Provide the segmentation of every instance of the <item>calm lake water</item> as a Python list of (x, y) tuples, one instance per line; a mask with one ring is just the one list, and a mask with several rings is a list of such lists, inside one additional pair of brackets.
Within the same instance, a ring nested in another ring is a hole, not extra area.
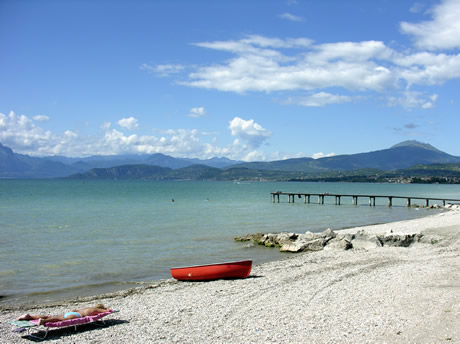
[(234, 241), (235, 236), (259, 232), (293, 232), (318, 231), (416, 218), (436, 213), (436, 210), (407, 208), (404, 200), (394, 202), (393, 208), (387, 207), (387, 199), (377, 200), (377, 207), (368, 207), (368, 199), (362, 198), (357, 206), (352, 205), (351, 199), (342, 199), (342, 206), (334, 206), (332, 196), (326, 205), (304, 204), (302, 199), (290, 204), (282, 196), (281, 203), (272, 203), (270, 192), (277, 190), (295, 192), (396, 195), (460, 198), (460, 185), (422, 185), (331, 183), (268, 183), (136, 181), (18, 180), (0, 180), (0, 305), (15, 302), (44, 302), (129, 288), (135, 283), (146, 283), (156, 280), (170, 278), (169, 267), (246, 259), (252, 259), (255, 264), (287, 257), (276, 249), (252, 246)]

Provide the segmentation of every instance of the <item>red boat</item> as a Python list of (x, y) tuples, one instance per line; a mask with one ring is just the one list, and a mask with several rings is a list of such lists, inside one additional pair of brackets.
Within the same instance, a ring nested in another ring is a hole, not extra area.
[(201, 281), (221, 279), (228, 279), (245, 278), (249, 276), (252, 265), (252, 260), (246, 260), (242, 261), (230, 262), (196, 266), (173, 268), (170, 269), (173, 278), (182, 281)]

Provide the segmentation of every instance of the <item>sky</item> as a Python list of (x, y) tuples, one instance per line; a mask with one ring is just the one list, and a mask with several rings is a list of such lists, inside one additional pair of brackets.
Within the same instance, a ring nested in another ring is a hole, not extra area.
[(0, 143), (19, 153), (35, 156), (59, 155), (73, 157), (96, 155), (164, 153), (171, 156), (207, 159), (215, 156), (247, 161), (267, 161), (301, 157), (319, 157), (381, 150), (408, 139), (428, 143), (450, 154), (460, 156), (460, 146), (457, 140), (460, 133), (460, 0), (349, 0), (220, 0), (155, 0), (110, 0), (0, 0)]

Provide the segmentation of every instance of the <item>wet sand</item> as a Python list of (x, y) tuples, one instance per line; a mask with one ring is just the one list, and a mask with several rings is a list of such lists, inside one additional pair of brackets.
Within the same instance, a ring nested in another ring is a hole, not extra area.
[(379, 247), (371, 249), (327, 250), (312, 253), (290, 254), (283, 260), (254, 266), (249, 278), (242, 280), (221, 280), (209, 282), (178, 282), (171, 279), (153, 284), (148, 287), (73, 301), (64, 304), (4, 309), (0, 310), (0, 343), (31, 343), (30, 338), (13, 333), (9, 321), (26, 312), (32, 313), (57, 314), (96, 303), (103, 303), (119, 312), (107, 317), (107, 327), (81, 326), (77, 329), (51, 329), (48, 335), (47, 343), (288, 343), (460, 343), (460, 210), (453, 210), (430, 217), (407, 221), (348, 229), (342, 232), (354, 233), (360, 230), (373, 234), (396, 233), (423, 233), (426, 240), (409, 247)]

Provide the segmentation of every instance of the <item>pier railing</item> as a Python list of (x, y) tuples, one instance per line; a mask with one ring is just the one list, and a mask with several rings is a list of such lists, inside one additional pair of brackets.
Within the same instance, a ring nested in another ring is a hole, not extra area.
[(460, 202), (460, 199), (436, 198), (430, 197), (408, 196), (380, 195), (351, 194), (342, 194), (320, 193), (299, 193), (275, 191), (271, 193), (273, 203), (277, 202), (280, 203), (280, 196), (288, 196), (288, 203), (294, 203), (296, 197), (301, 199), (303, 196), (304, 204), (311, 203), (311, 197), (317, 197), (317, 204), (325, 204), (325, 197), (333, 197), (335, 200), (334, 205), (341, 205), (341, 198), (351, 198), (353, 205), (357, 205), (359, 198), (369, 198), (369, 206), (376, 206), (376, 198), (384, 198), (388, 200), (388, 206), (392, 206), (394, 199), (407, 199), (407, 206), (410, 207), (412, 203), (412, 200), (424, 200), (426, 208), (430, 205), (430, 201), (442, 201), (443, 207), (447, 203), (456, 202)]

